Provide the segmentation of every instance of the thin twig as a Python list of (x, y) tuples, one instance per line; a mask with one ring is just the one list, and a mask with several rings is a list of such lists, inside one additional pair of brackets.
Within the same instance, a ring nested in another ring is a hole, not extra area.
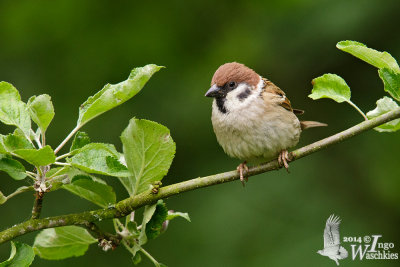
[(362, 115), (365, 120), (369, 120), (368, 119), (367, 117), (361, 109), (351, 101), (349, 100), (346, 102), (348, 103), (353, 107)]
[[(205, 177), (197, 178), (160, 188), (157, 194), (152, 193), (152, 191), (148, 190), (138, 195), (126, 199), (116, 203), (114, 208), (107, 208), (73, 214), (51, 217), (40, 219), (32, 219), (11, 227), (1, 232), (0, 233), (0, 244), (25, 234), (43, 229), (69, 225), (85, 225), (89, 222), (95, 222), (110, 219), (123, 217), (130, 214), (133, 211), (139, 208), (156, 202), (157, 200), (162, 199), (185, 192), (232, 181), (239, 179), (239, 173), (235, 170)], [(400, 117), (400, 108), (395, 110), (361, 123), (339, 133), (306, 146), (298, 149), (290, 153), (291, 159), (293, 161), (319, 151), (329, 146), (336, 144), (368, 130)], [(247, 177), (273, 170), (281, 168), (276, 159), (266, 163), (250, 168), (246, 175)]]
[(55, 154), (57, 154), (61, 149), (74, 135), (82, 126), (83, 125), (77, 125), (70, 133), (60, 144), (54, 151)]

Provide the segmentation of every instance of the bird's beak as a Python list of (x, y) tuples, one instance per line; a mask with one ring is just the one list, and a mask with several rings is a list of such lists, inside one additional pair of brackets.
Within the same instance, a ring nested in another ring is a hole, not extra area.
[(215, 84), (206, 92), (205, 96), (208, 97), (215, 97), (219, 96), (221, 92), (219, 91), (222, 89)]

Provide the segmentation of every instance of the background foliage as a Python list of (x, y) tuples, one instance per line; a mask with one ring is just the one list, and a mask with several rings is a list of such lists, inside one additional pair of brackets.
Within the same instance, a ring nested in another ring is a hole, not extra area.
[[(360, 41), (375, 49), (388, 51), (396, 58), (400, 58), (400, 38), (395, 31), (400, 5), (399, 1), (218, 1), (194, 1), (190, 2), (166, 1), (147, 3), (136, 1), (9, 1), (0, 1), (0, 80), (8, 81), (18, 88), (25, 102), (31, 95), (50, 94), (57, 113), (47, 133), (49, 144), (57, 145), (75, 125), (78, 106), (108, 82), (115, 83), (125, 79), (132, 67), (153, 63), (168, 67), (158, 73), (134, 99), (85, 126), (93, 141), (116, 143), (118, 151), (123, 151), (119, 136), (132, 116), (156, 121), (168, 127), (177, 145), (177, 152), (168, 176), (163, 179), (163, 185), (236, 168), (238, 162), (226, 156), (216, 142), (210, 120), (211, 102), (203, 96), (208, 87), (213, 73), (220, 64), (235, 60), (246, 64), (273, 81), (286, 92), (294, 107), (307, 109), (304, 118), (328, 123), (330, 127), (304, 132), (300, 146), (350, 127), (363, 119), (350, 106), (340, 105), (328, 100), (313, 101), (306, 96), (310, 93), (312, 79), (327, 72), (340, 74), (352, 88), (352, 101), (364, 110), (373, 110), (376, 100), (383, 95), (382, 84), (374, 68), (335, 48), (336, 41), (349, 39)], [(295, 262), (310, 266), (334, 263), (315, 253), (322, 248), (322, 232), (326, 218), (333, 212), (342, 217), (341, 234), (349, 236), (381, 233), (387, 242), (394, 242), (398, 253), (400, 212), (398, 191), (400, 186), (397, 152), (400, 148), (399, 132), (386, 135), (371, 131), (361, 136), (292, 164), (290, 175), (283, 171), (264, 174), (250, 180), (244, 190), (238, 182), (200, 190), (167, 200), (168, 206), (191, 213), (192, 223), (177, 220), (166, 233), (147, 246), (154, 256), (170, 266), (266, 266), (287, 266)], [(59, 191), (46, 195), (42, 217), (91, 209), (96, 206), (67, 192)], [(57, 262), (57, 266), (85, 265), (108, 266), (116, 262), (124, 266), (130, 264), (130, 256), (122, 249), (105, 253), (92, 245), (86, 256)], [(0, 229), (5, 228), (29, 217), (33, 198), (32, 193), (25, 193), (0, 206)], [(0, 190), (7, 195), (25, 183), (12, 181), (3, 171), (0, 175)], [(396, 266), (396, 261), (347, 261), (350, 266)], [(117, 191), (117, 195), (127, 195), (121, 185), (110, 177), (106, 179)], [(0, 260), (8, 259), (9, 245), (1, 245)], [(52, 266), (54, 262), (44, 261), (37, 257), (33, 266)], [(32, 245), (34, 233), (18, 239)], [(0, 133), (9, 133), (11, 128), (1, 125)], [(144, 266), (151, 266), (151, 262), (143, 261)]]

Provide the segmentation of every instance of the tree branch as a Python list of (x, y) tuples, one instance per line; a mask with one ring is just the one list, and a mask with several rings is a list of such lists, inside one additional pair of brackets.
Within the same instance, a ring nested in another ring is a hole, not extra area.
[[(76, 225), (87, 226), (94, 222), (108, 219), (124, 217), (140, 207), (154, 203), (158, 200), (185, 192), (213, 185), (229, 182), (239, 179), (239, 173), (235, 170), (205, 177), (197, 178), (160, 188), (158, 194), (153, 194), (151, 190), (146, 191), (138, 195), (126, 199), (116, 203), (114, 207), (80, 213), (51, 217), (40, 219), (31, 219), (22, 223), (0, 232), (0, 244), (30, 232), (37, 231), (43, 229), (69, 225)], [(296, 160), (321, 150), (329, 146), (343, 141), (368, 130), (395, 119), (400, 118), (400, 108), (356, 125), (344, 131), (293, 151), (290, 155), (292, 161)], [(276, 159), (261, 165), (252, 167), (247, 171), (247, 176), (252, 176), (269, 171), (279, 169), (280, 167)]]
[(34, 204), (32, 210), (32, 219), (38, 219), (40, 215), (42, 209), (42, 205), (43, 201), (44, 192), (41, 192), (37, 191), (35, 195), (35, 199)]

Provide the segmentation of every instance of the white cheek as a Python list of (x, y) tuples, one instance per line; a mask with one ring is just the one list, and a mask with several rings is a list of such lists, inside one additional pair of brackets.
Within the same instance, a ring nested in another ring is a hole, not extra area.
[[(255, 98), (257, 98), (259, 94), (258, 94), (257, 90), (255, 90), (251, 88), (246, 84), (239, 84), (237, 88), (227, 94), (225, 104), (226, 109), (230, 112), (233, 112), (241, 110), (249, 106)], [(245, 94), (246, 90), (250, 90), (250, 94), (245, 98), (240, 99), (239, 95), (241, 94)]]

